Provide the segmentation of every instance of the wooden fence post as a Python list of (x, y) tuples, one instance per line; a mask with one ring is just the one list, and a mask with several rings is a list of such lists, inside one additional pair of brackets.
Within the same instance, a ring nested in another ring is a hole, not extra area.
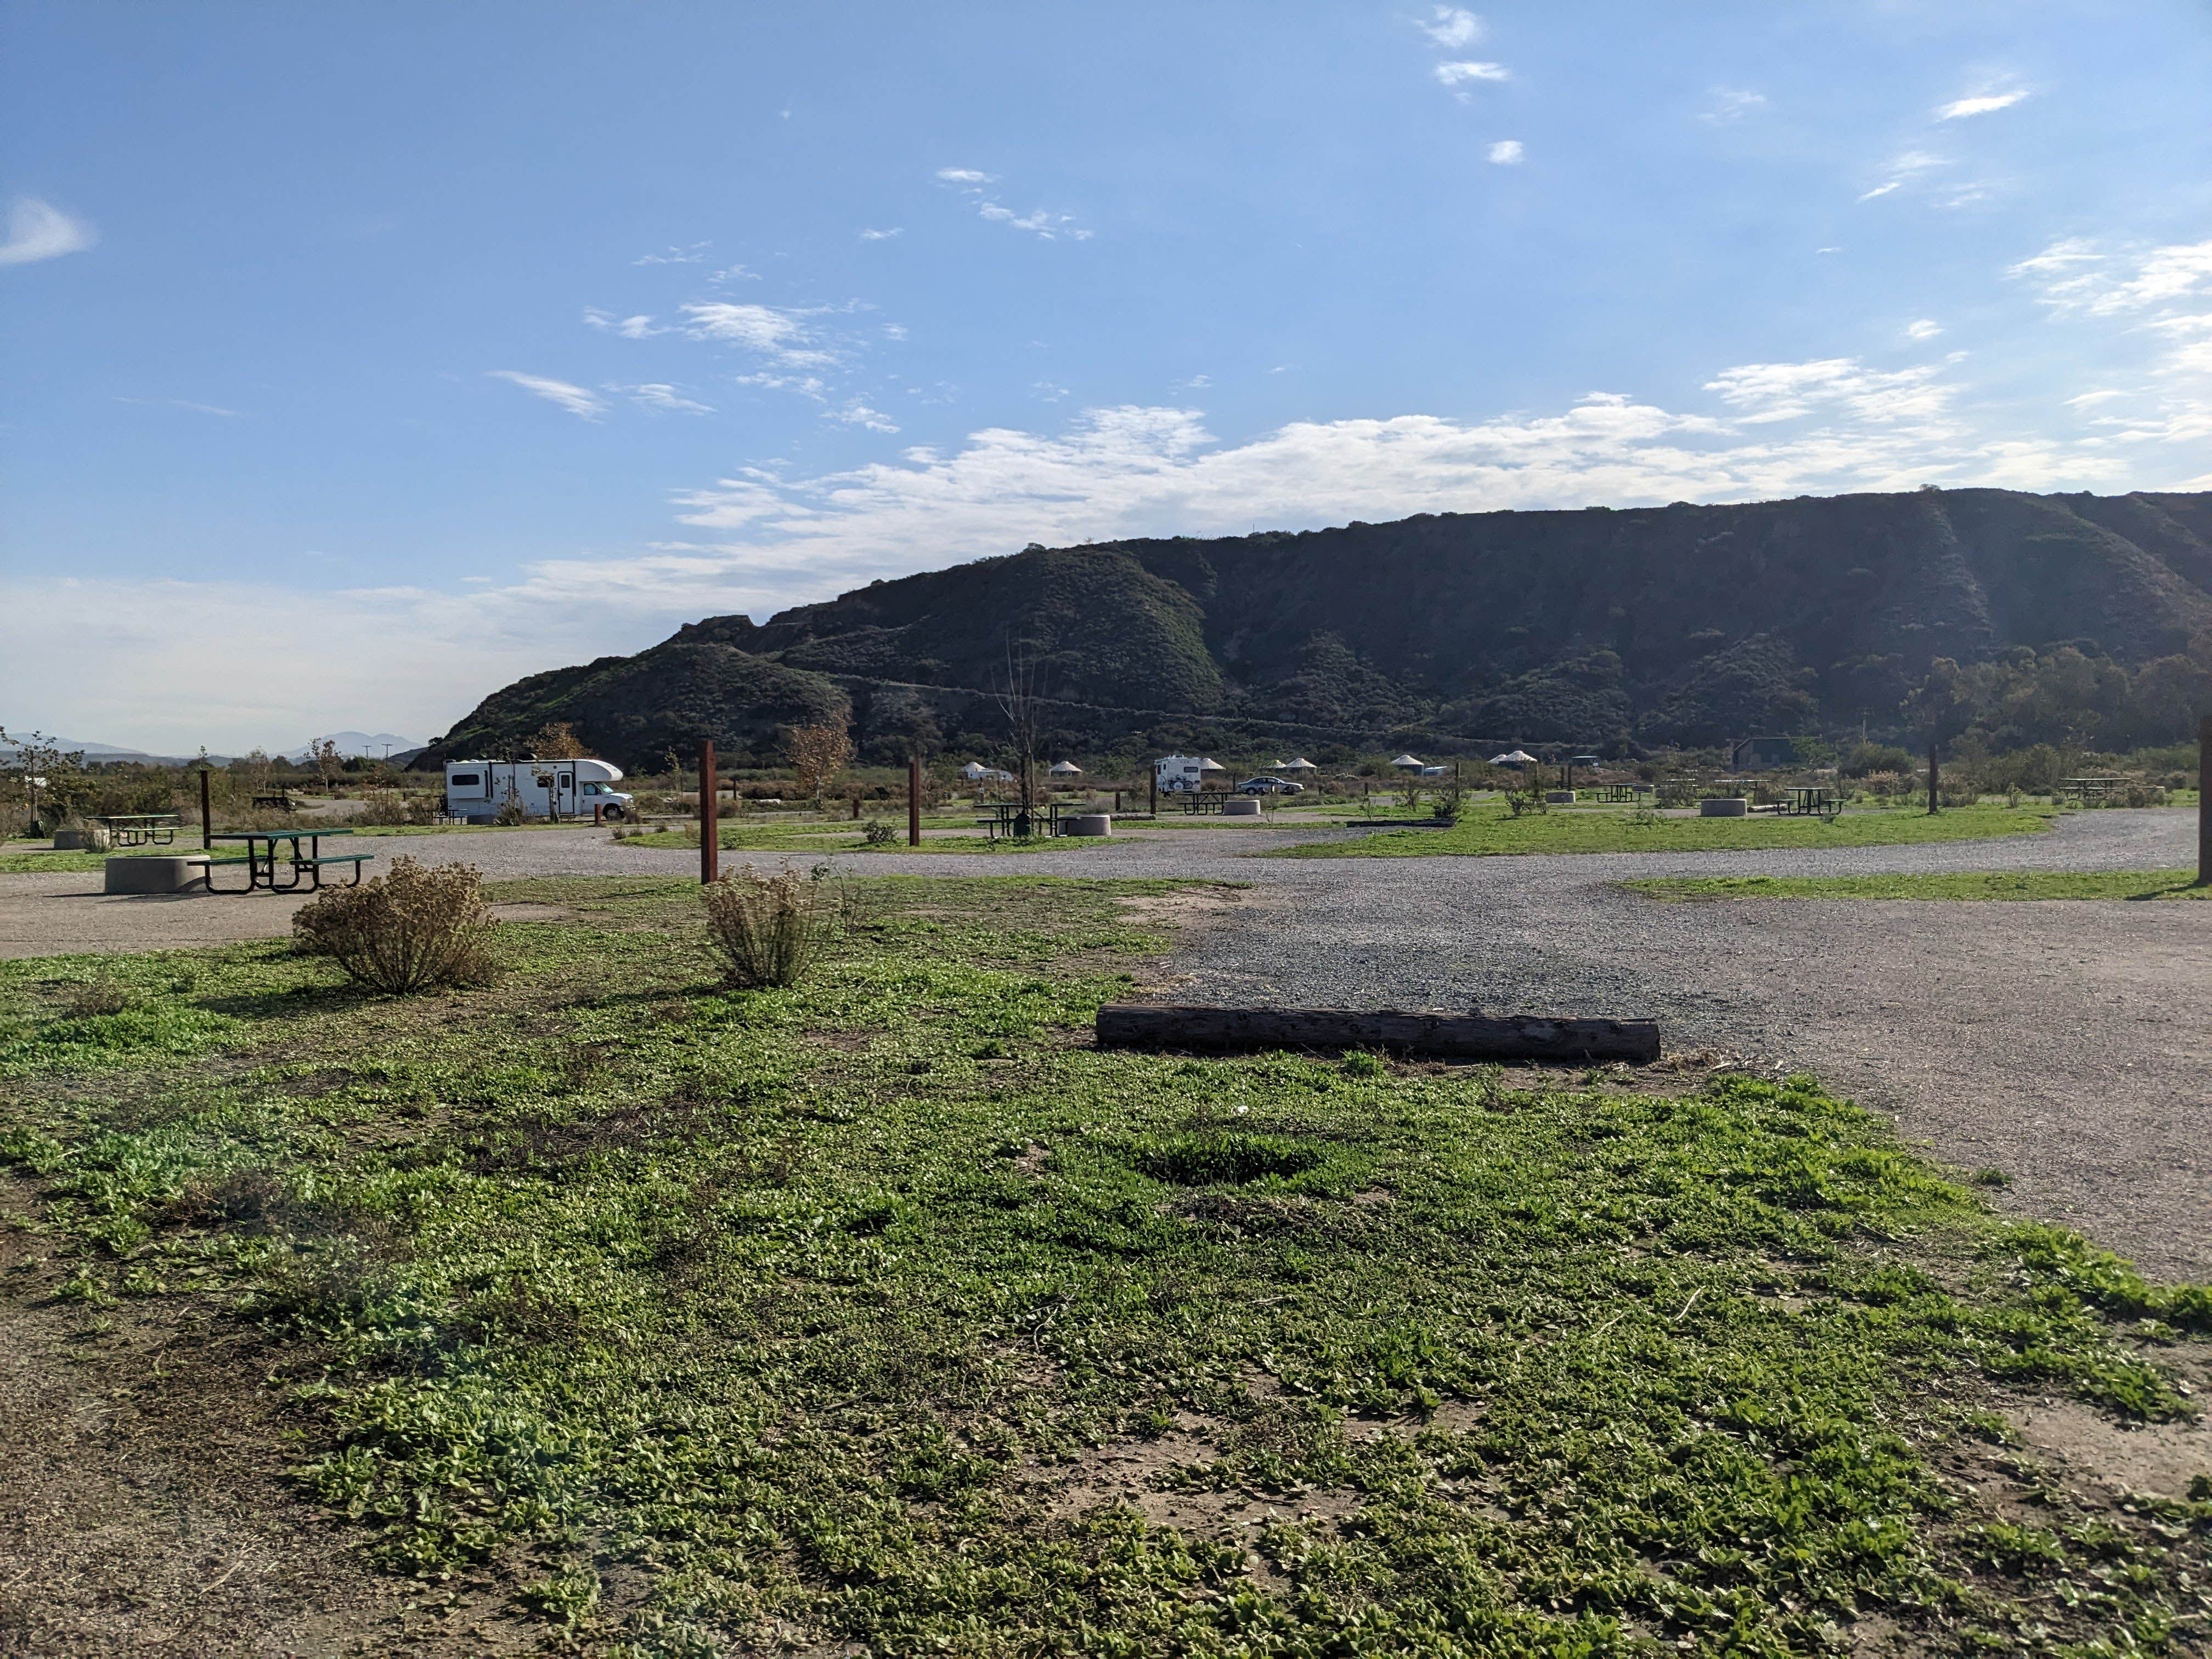
[(2200, 716), (2198, 732), (2199, 762), (2198, 885), (2212, 886), (2212, 713)]
[(203, 850), (211, 850), (211, 769), (204, 763), (199, 771), (199, 786), (200, 805), (203, 829)]
[(700, 752), (700, 786), (701, 884), (708, 884), (717, 881), (719, 875), (718, 789), (716, 781), (714, 746), (711, 739), (702, 739)]
[(921, 766), (918, 755), (910, 755), (908, 765), (908, 841), (910, 847), (918, 848), (921, 845)]
[(1928, 753), (1928, 814), (1933, 816), (1940, 811), (1939, 794), (1940, 787), (1940, 777), (1936, 741), (1931, 735)]

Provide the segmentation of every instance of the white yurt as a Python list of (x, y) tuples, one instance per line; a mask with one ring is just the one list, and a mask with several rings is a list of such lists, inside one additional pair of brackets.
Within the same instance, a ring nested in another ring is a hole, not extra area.
[(1287, 763), (1279, 763), (1276, 770), (1285, 773), (1309, 773), (1316, 772), (1320, 769), (1317, 765), (1304, 757), (1300, 757)]
[(1056, 778), (1070, 778), (1082, 775), (1082, 769), (1071, 762), (1064, 760), (1054, 764), (1049, 769), (1051, 776)]
[(1395, 768), (1402, 770), (1419, 772), (1425, 763), (1409, 753), (1404, 753), (1389, 763)]
[(1491, 765), (1519, 767), (1536, 763), (1536, 757), (1522, 750), (1517, 749), (1491, 757)]

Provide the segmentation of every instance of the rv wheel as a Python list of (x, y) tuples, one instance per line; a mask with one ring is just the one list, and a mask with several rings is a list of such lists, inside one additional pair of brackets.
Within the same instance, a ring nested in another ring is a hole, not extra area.
[(619, 805), (610, 805), (603, 809), (603, 819), (607, 822), (620, 822), (625, 816), (624, 809)]

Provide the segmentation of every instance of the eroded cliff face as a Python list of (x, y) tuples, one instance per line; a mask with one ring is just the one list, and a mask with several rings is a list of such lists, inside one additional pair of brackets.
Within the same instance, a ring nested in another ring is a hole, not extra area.
[(1893, 721), (1905, 693), (1937, 657), (1967, 662), (2065, 644), (2134, 670), (2212, 635), (2212, 493), (2094, 497), (1969, 489), (1647, 509), (1439, 515), (1294, 534), (1138, 540), (987, 558), (867, 587), (756, 623), (743, 617), (707, 618), (645, 653), (533, 676), (492, 695), (425, 757), (511, 751), (550, 720), (568, 720), (592, 747), (630, 767), (653, 766), (702, 738), (766, 758), (784, 726), (846, 714), (866, 747), (994, 730), (988, 695), (1018, 657), (1054, 700), (1052, 716), (1068, 744), (1103, 744), (1156, 730), (1213, 729), (1351, 740), (1415, 729), (1443, 736), (1701, 744), (1749, 733)]

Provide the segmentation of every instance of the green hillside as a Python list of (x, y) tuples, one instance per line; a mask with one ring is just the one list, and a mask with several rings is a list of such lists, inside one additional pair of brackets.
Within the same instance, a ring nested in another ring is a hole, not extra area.
[(514, 750), (550, 720), (568, 720), (596, 750), (636, 767), (707, 735), (736, 755), (772, 753), (781, 726), (847, 711), (865, 752), (890, 758), (916, 739), (976, 747), (1003, 730), (989, 696), (1018, 657), (1047, 694), (1054, 747), (1090, 750), (1122, 742), (1421, 742), (1441, 749), (1551, 740), (1599, 747), (1714, 744), (1753, 733), (1908, 732), (1905, 699), (1939, 659), (1962, 665), (1978, 696), (2004, 711), (2006, 740), (2126, 746), (2182, 740), (2191, 708), (2212, 699), (2212, 493), (2112, 497), (1924, 490), (1724, 506), (1419, 516), (1394, 523), (1213, 539), (1177, 538), (1028, 550), (880, 583), (756, 623), (742, 616), (704, 619), (646, 653), (534, 676), (496, 692), (431, 748), (425, 760)]

